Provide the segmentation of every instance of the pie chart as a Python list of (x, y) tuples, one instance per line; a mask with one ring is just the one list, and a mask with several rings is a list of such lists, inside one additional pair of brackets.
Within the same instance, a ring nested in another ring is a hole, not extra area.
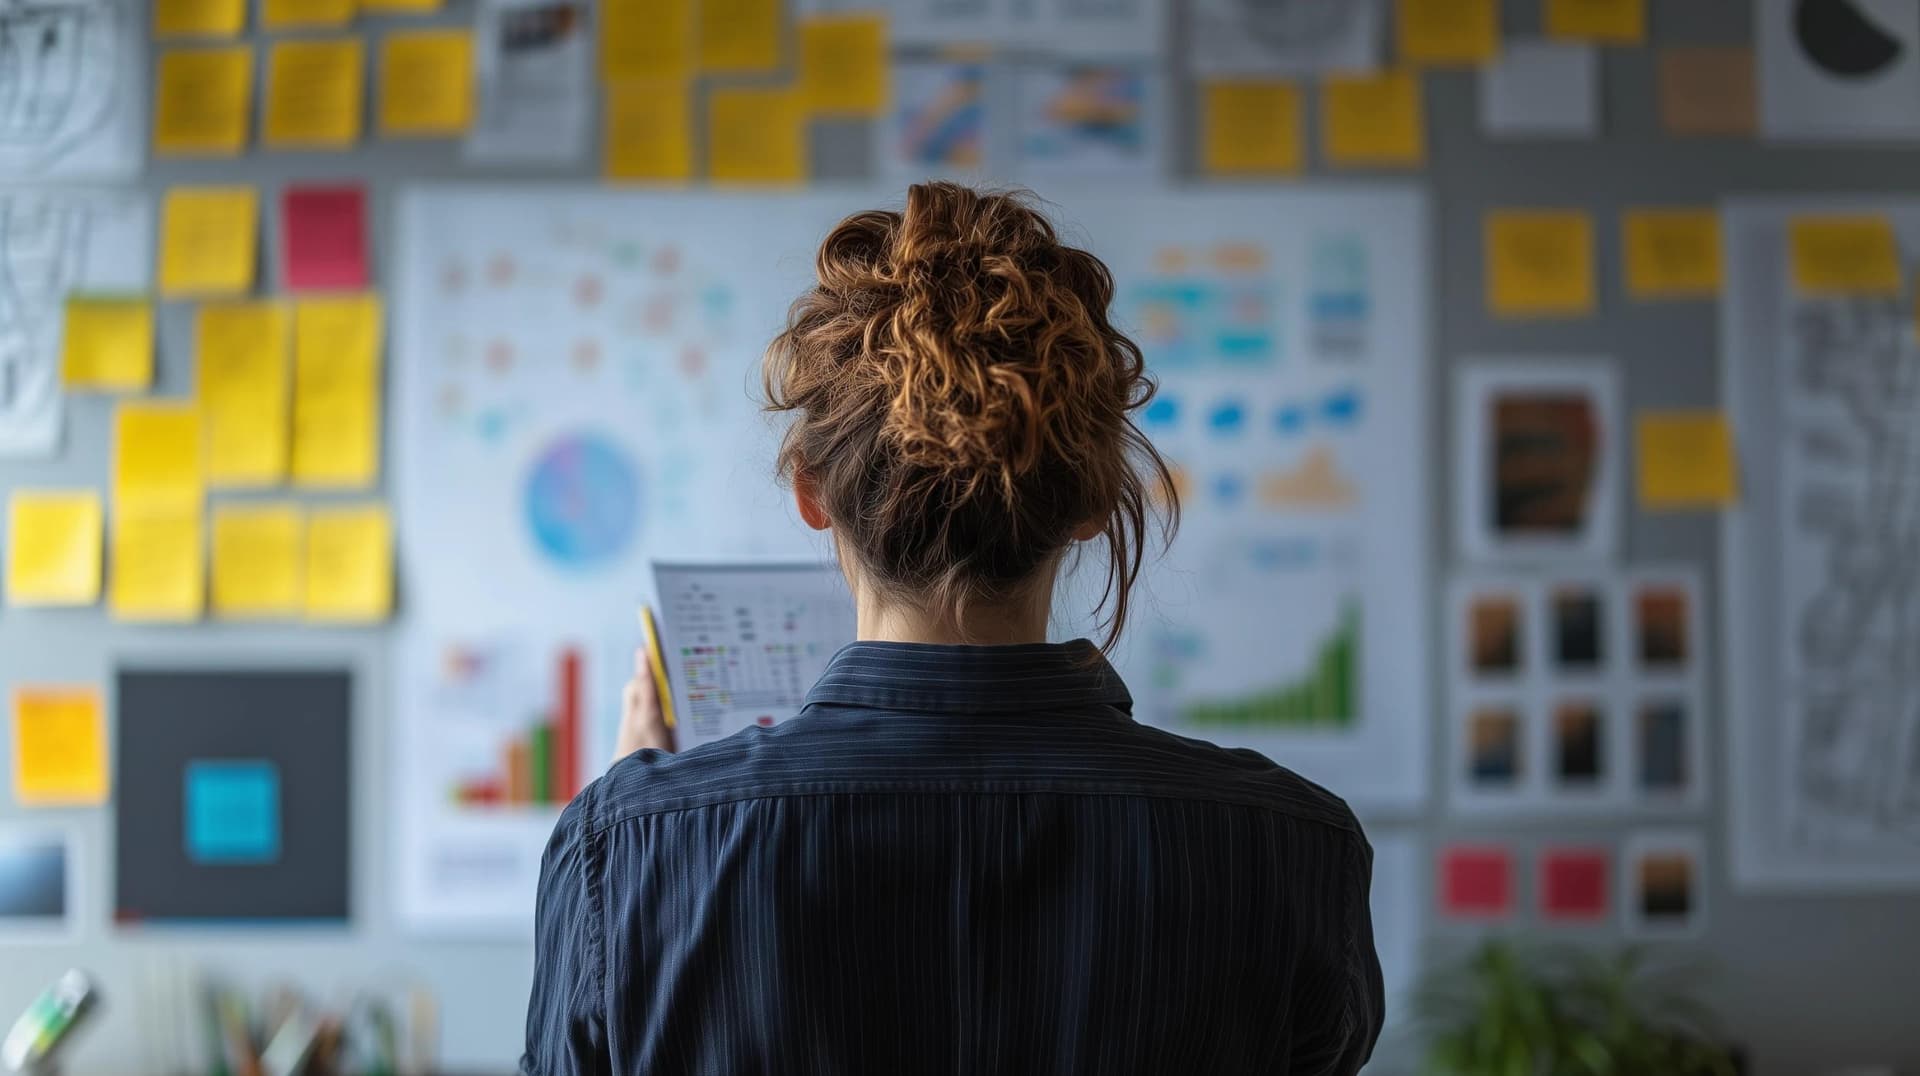
[(1794, 10), (1794, 38), (1807, 59), (1823, 71), (1835, 77), (1855, 79), (1870, 78), (1897, 63), (1906, 47), (1900, 38), (1885, 28), (1861, 8), (1860, 0), (1798, 0)]
[(536, 459), (525, 487), (524, 502), (525, 519), (536, 547), (549, 561), (570, 569), (591, 569), (619, 559), (631, 542), (639, 523), (639, 474), (633, 462), (613, 440), (594, 434), (568, 434), (551, 441)]

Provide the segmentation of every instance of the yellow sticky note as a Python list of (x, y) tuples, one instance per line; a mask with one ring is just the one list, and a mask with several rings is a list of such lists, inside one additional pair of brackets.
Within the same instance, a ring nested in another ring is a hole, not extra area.
[(13, 780), (16, 800), (26, 806), (81, 806), (103, 804), (109, 792), (109, 771), (101, 694), (96, 688), (60, 686), (20, 686), (13, 692)]
[(17, 490), (9, 496), (6, 541), (6, 601), (13, 606), (90, 605), (99, 600), (104, 512), (99, 494), (89, 490), (37, 491)]
[(121, 506), (161, 504), (198, 507), (204, 492), (200, 419), (197, 408), (190, 403), (131, 401), (121, 403), (116, 411), (113, 456), (113, 494), (117, 514)]
[(289, 617), (298, 615), (304, 596), (302, 584), (304, 520), (299, 506), (289, 503), (221, 505), (215, 509), (212, 522), (211, 575), (212, 606), (216, 616), (232, 618)]
[(156, 37), (194, 36), (231, 38), (239, 34), (245, 25), (246, 0), (153, 0), (153, 32)]
[(881, 115), (886, 108), (888, 87), (887, 23), (883, 15), (821, 15), (804, 20), (799, 27), (801, 88), (808, 108), (815, 115), (870, 117)]
[(1736, 502), (1738, 495), (1737, 464), (1731, 428), (1723, 413), (1716, 411), (1641, 412), (1636, 421), (1639, 502), (1643, 508), (1656, 509), (1723, 506)]
[(684, 79), (694, 70), (695, 36), (693, 0), (601, 0), (599, 26), (599, 64), (602, 81), (611, 84), (636, 79), (671, 78)]
[(1713, 209), (1649, 209), (1630, 209), (1623, 215), (1622, 235), (1628, 294), (1637, 299), (1709, 297), (1720, 293), (1723, 275), (1719, 220)]
[(115, 392), (141, 391), (149, 386), (152, 379), (154, 347), (153, 310), (150, 302), (140, 298), (78, 296), (67, 299), (62, 344), (62, 382), (67, 388)]
[(370, 484), (378, 473), (382, 318), (379, 297), (361, 294), (299, 300), (294, 313), (294, 390), (291, 471), (297, 485), (326, 487), (358, 487)]
[(244, 293), (252, 289), (257, 258), (258, 192), (251, 186), (171, 187), (164, 199), (159, 276), (161, 293), (170, 297), (218, 295)]
[(360, 0), (360, 10), (370, 13), (399, 14), (425, 14), (440, 11), (444, 0)]
[(111, 531), (111, 580), (109, 586), (110, 615), (119, 620), (177, 622), (194, 621), (201, 617), (205, 599), (205, 556), (201, 506), (149, 505), (133, 506), (116, 503)]
[(264, 28), (271, 31), (299, 28), (340, 27), (349, 24), (360, 6), (357, 0), (262, 0), (261, 19)]
[(263, 138), (266, 145), (277, 148), (338, 148), (352, 145), (360, 137), (364, 96), (364, 46), (357, 37), (275, 42), (269, 55)]
[(1646, 39), (1646, 0), (1547, 0), (1545, 12), (1545, 29), (1548, 36), (1595, 41), (1610, 44), (1641, 44)]
[(713, 89), (709, 94), (708, 162), (710, 179), (723, 182), (758, 183), (800, 183), (806, 178), (808, 165), (806, 116), (799, 93), (791, 88), (730, 87)]
[(208, 304), (198, 311), (196, 329), (197, 396), (203, 425), (205, 470), (208, 483), (225, 486), (261, 486), (280, 483), (287, 473), (290, 387), (288, 352), (290, 320), (284, 305), (275, 302)]
[(1487, 213), (1484, 225), (1488, 309), (1500, 317), (1562, 317), (1588, 315), (1595, 307), (1594, 238), (1591, 216), (1581, 211), (1533, 210), (1507, 210)]
[(1902, 289), (1898, 244), (1891, 222), (1883, 216), (1873, 215), (1796, 216), (1789, 226), (1794, 289), (1803, 295), (1897, 295)]
[(471, 126), (473, 107), (473, 52), (471, 32), (463, 30), (431, 30), (389, 34), (382, 43), (381, 58), (380, 131), (385, 136), (446, 136), (464, 133)]
[(1426, 158), (1425, 113), (1420, 75), (1409, 71), (1392, 71), (1373, 75), (1333, 75), (1322, 81), (1320, 96), (1321, 133), (1324, 156), (1329, 164), (1344, 166), (1419, 166)]
[(1302, 98), (1298, 87), (1292, 83), (1275, 81), (1218, 81), (1205, 84), (1202, 141), (1203, 170), (1220, 175), (1298, 174), (1304, 165)]
[(1428, 65), (1455, 65), (1474, 66), (1487, 64), (1497, 56), (1500, 47), (1499, 0), (1397, 0), (1399, 56), (1409, 63)]
[(229, 156), (238, 154), (247, 143), (253, 85), (253, 53), (245, 45), (215, 48), (170, 50), (161, 55), (157, 68), (153, 123), (155, 152), (162, 155), (196, 155)]
[(783, 5), (781, 0), (699, 0), (697, 7), (697, 29), (698, 53), (701, 70), (712, 73), (772, 72), (782, 66), (782, 25)]
[(393, 580), (391, 523), (385, 507), (377, 504), (314, 510), (310, 518), (306, 550), (306, 615), (311, 620), (331, 622), (374, 622), (388, 618), (392, 605)]
[(604, 107), (604, 167), (607, 178), (618, 180), (657, 180), (682, 181), (691, 178), (693, 170), (691, 103), (687, 84), (680, 79), (666, 78), (629, 81), (607, 85)]

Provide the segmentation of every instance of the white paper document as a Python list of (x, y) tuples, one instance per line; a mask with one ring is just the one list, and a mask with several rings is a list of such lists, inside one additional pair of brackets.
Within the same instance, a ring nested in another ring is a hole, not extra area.
[(464, 148), (468, 160), (502, 163), (568, 163), (583, 158), (589, 141), (593, 60), (587, 3), (582, 0), (491, 0), (480, 6), (476, 20), (478, 111)]
[(1382, 0), (1197, 0), (1191, 6), (1188, 52), (1194, 71), (1204, 76), (1287, 75), (1372, 71), (1380, 66), (1383, 31)]
[(654, 569), (661, 648), (667, 663), (679, 747), (683, 749), (719, 739), (752, 726), (770, 726), (796, 714), (833, 655), (856, 638), (854, 605), (839, 569), (831, 563), (781, 563), (656, 563)]
[(1509, 41), (1501, 57), (1480, 74), (1482, 127), (1488, 136), (1508, 138), (1546, 137), (1593, 138), (1600, 130), (1597, 51), (1590, 45), (1543, 41)]

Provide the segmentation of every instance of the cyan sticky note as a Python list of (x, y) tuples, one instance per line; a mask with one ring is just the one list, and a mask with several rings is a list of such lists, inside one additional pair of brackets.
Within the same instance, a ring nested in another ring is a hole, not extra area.
[(185, 840), (188, 856), (194, 863), (223, 865), (270, 863), (280, 858), (280, 780), (277, 765), (266, 760), (197, 760), (188, 763), (185, 772)]

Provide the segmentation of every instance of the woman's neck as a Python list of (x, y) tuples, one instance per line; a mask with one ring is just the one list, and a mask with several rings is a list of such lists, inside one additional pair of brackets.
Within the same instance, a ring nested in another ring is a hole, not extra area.
[(974, 645), (1003, 645), (1046, 642), (1047, 638), (1049, 602), (1024, 601), (1016, 605), (976, 606), (958, 618), (928, 616), (923, 610), (908, 607), (896, 600), (883, 601), (862, 592), (856, 599), (858, 638), (862, 641)]

